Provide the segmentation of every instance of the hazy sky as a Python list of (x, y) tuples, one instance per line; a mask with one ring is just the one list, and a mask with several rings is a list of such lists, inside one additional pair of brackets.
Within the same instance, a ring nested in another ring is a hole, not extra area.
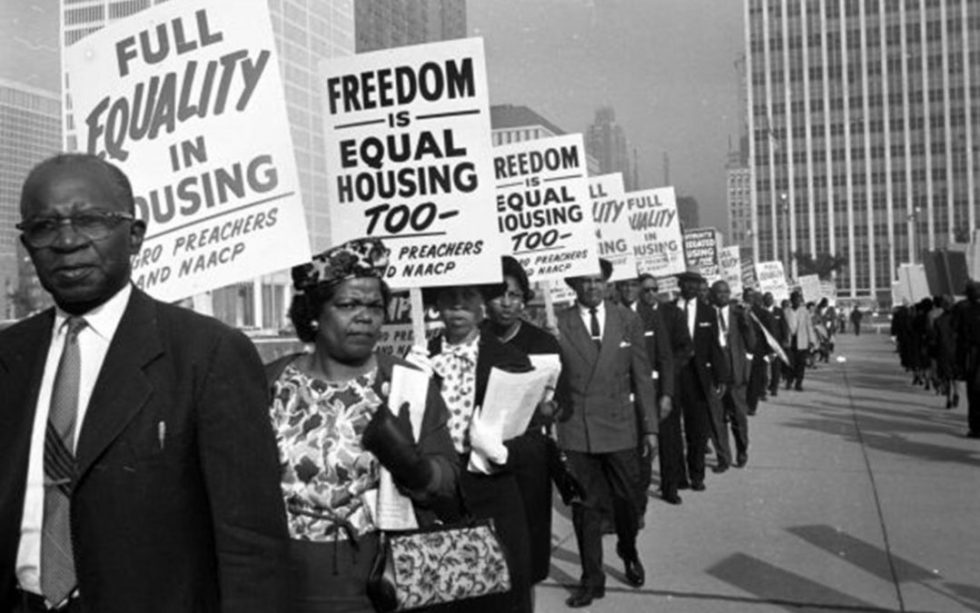
[(638, 149), (641, 187), (653, 187), (663, 185), (663, 152), (669, 153), (671, 182), (680, 193), (695, 196), (700, 204), (701, 223), (727, 231), (724, 166), (730, 138), (736, 144), (739, 125), (738, 83), (733, 63), (744, 47), (741, 0), (468, 0), (469, 32), (485, 38), (492, 103), (526, 105), (568, 132), (584, 131), (593, 120), (596, 107), (611, 104), (632, 145)]

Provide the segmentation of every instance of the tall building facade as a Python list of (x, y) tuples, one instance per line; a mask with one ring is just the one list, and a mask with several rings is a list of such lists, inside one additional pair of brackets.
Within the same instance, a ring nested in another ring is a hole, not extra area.
[(467, 37), (466, 0), (355, 0), (356, 53), (416, 44)]
[(847, 268), (837, 276), (838, 295), (887, 299), (899, 263), (917, 260), (917, 251), (940, 247), (977, 226), (978, 181), (980, 165), (980, 0), (744, 0), (744, 15), (752, 210), (752, 246), (757, 259), (784, 259), (784, 253), (834, 254), (847, 257)]
[(625, 190), (630, 191), (638, 188), (635, 173), (629, 157), (629, 145), (623, 129), (616, 121), (614, 108), (609, 107), (602, 107), (596, 111), (594, 123), (587, 130), (585, 134), (586, 150), (599, 161), (601, 173), (623, 172)]
[(61, 109), (57, 93), (10, 80), (0, 78), (0, 320), (22, 317), (48, 303), (32, 272), (27, 254), (19, 244), (19, 231), (13, 226), (20, 221), (19, 205), (21, 188), (28, 172), (37, 163), (61, 149)]
[(726, 164), (726, 196), (729, 217), (728, 232), (728, 243), (742, 246), (751, 245), (753, 237), (751, 186), (751, 172), (745, 152), (740, 150), (729, 152)]
[(676, 202), (678, 213), (678, 217), (682, 230), (700, 228), (699, 202), (693, 197), (677, 195)]
[[(492, 143), (494, 146), (562, 135), (567, 133), (531, 109), (525, 106), (504, 104), (490, 106)], [(586, 163), (589, 176), (597, 175), (602, 173), (598, 160), (586, 151)]]
[[(329, 246), (330, 226), (326, 203), (328, 189), (322, 116), (322, 99), (317, 73), (320, 60), (354, 54), (354, 0), (268, 0), (284, 88), (287, 112), (311, 243), (315, 252)], [(290, 275), (281, 273), (214, 291), (195, 300), (195, 308), (214, 315), (227, 323), (245, 328), (278, 329), (286, 325)], [(166, 0), (62, 0), (62, 44), (67, 47), (109, 23), (129, 16)]]

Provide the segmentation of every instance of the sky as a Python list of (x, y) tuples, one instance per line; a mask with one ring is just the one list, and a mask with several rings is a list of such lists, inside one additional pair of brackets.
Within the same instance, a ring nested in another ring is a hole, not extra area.
[(599, 106), (611, 105), (632, 146), (637, 147), (641, 187), (664, 186), (663, 153), (670, 155), (670, 181), (680, 195), (694, 196), (698, 201), (702, 226), (713, 226), (727, 232), (724, 168), (730, 140), (736, 146), (742, 123), (735, 60), (744, 49), (742, 1), (736, 0), (471, 0), (467, 2), (469, 34), (485, 38), (491, 103), (528, 106), (567, 132), (585, 132)]

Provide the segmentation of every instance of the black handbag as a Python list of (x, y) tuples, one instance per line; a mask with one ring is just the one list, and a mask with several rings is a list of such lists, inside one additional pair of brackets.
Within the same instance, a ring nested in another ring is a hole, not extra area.
[(412, 531), (380, 533), (379, 549), (368, 577), (367, 594), (377, 612), (382, 613), (414, 610), (488, 595), (508, 592), (511, 588), (510, 572), (502, 545), (491, 518), (439, 525)]

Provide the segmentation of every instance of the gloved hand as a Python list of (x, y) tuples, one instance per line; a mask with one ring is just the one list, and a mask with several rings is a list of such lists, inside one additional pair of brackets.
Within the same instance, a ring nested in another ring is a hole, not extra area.
[(433, 476), (433, 467), (429, 460), (421, 456), (416, 447), (411, 432), (411, 427), (408, 415), (408, 404), (404, 403), (401, 408), (399, 417), (395, 417), (385, 403), (379, 406), (363, 433), (361, 441), (363, 448), (374, 454), (382, 465), (389, 471), (397, 484), (408, 490), (418, 492), (424, 491), (429, 485)]
[(501, 436), (499, 432), (495, 432), (483, 425), (479, 414), (475, 413), (471, 422), (469, 431), (470, 439), (470, 443), (473, 450), (494, 464), (501, 465), (506, 464), (509, 454), (508, 450), (501, 440)]
[(433, 367), (432, 362), (426, 347), (422, 345), (413, 345), (404, 359), (424, 372), (430, 377), (433, 375)]

